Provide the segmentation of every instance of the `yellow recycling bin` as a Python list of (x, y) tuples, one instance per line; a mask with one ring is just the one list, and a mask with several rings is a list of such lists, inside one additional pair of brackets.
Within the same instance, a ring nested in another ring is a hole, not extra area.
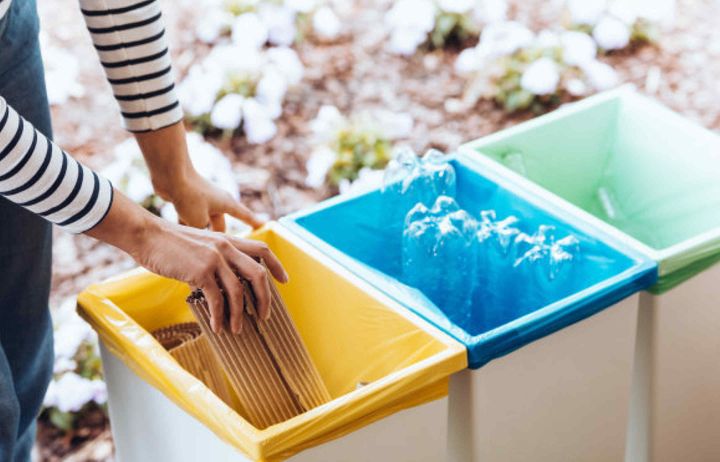
[(183, 369), (149, 332), (176, 323), (193, 320), (185, 300), (191, 289), (186, 285), (139, 270), (90, 287), (78, 296), (78, 310), (99, 334), (109, 395), (110, 418), (119, 462), (148, 460), (158, 461), (314, 461), (353, 462), (387, 460), (409, 462), (436, 461), (444, 458), (447, 432), (447, 391), (449, 375), (467, 367), (465, 348), (303, 242), (276, 222), (251, 236), (267, 243), (284, 264), (292, 280), (279, 288), (302, 337), (330, 393), (332, 401), (286, 421), (262, 430), (255, 428), (213, 394), (205, 385)]

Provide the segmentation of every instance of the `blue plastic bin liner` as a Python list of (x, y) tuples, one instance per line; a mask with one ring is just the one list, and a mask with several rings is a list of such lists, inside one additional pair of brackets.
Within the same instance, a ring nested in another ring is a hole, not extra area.
[[(573, 269), (573, 277), (549, 290), (532, 290), (532, 286), (520, 273), (510, 286), (496, 289), (514, 293), (514, 297), (503, 297), (505, 306), (486, 306), (482, 292), (473, 299), (473, 309), (495, 309), (491, 324), (456, 325), (419, 290), (402, 283), (402, 213), (391, 213), (396, 208), (391, 196), (378, 190), (354, 197), (335, 197), (309, 209), (282, 219), (283, 223), (314, 246), (399, 302), (445, 331), (467, 346), (470, 368), (477, 368), (496, 358), (509, 353), (533, 341), (586, 318), (653, 284), (657, 278), (657, 264), (610, 237), (554, 207), (516, 190), (512, 192), (503, 186), (503, 180), (463, 155), (449, 157), (457, 176), (457, 203), (476, 217), (481, 210), (494, 209), (499, 217), (514, 215), (520, 219), (519, 226), (523, 232), (532, 233), (541, 225), (554, 225), (558, 238), (573, 233), (580, 241), (581, 256)], [(396, 216), (388, 223), (388, 216)]]

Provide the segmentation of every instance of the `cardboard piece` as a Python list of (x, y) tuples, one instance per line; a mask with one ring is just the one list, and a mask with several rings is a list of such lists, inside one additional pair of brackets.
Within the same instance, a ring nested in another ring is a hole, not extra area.
[(304, 412), (330, 401), (331, 397), (300, 336), (279, 294), (271, 280), (271, 316), (266, 322), (258, 318), (250, 285), (244, 280), (244, 294), (243, 331), (233, 335), (225, 325), (221, 333), (216, 334), (211, 330), (209, 308), (202, 291), (196, 290), (188, 299), (188, 303), (210, 345), (217, 355), (244, 412), (243, 416), (256, 427), (262, 429), (287, 420)]
[(238, 410), (238, 403), (223, 369), (210, 346), (207, 338), (202, 332), (198, 323), (182, 323), (173, 325), (154, 331), (153, 335), (183, 368), (199, 379), (222, 400), (231, 407)]

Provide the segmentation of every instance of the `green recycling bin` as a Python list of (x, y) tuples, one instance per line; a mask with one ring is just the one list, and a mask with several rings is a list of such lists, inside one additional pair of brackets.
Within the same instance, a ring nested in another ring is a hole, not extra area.
[(568, 105), (546, 115), (464, 145), (461, 150), (521, 187), (618, 237), (659, 263), (659, 283), (641, 295), (626, 461), (682, 461), (686, 462), (720, 460), (720, 265), (715, 265), (720, 259), (720, 137), (686, 119), (626, 86)]

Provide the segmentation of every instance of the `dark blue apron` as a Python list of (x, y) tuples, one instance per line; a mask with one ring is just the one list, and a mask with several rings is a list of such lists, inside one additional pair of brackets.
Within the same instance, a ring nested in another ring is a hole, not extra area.
[[(0, 461), (28, 462), (35, 437), (35, 420), (51, 377), (53, 360), (52, 327), (48, 307), (51, 273), (51, 259), (52, 231), (49, 223), (5, 199), (0, 196)], [(52, 136), (42, 61), (39, 48), (38, 33), (39, 26), (35, 0), (13, 0), (10, 10), (0, 22), (0, 95), (21, 115), (48, 137)]]

